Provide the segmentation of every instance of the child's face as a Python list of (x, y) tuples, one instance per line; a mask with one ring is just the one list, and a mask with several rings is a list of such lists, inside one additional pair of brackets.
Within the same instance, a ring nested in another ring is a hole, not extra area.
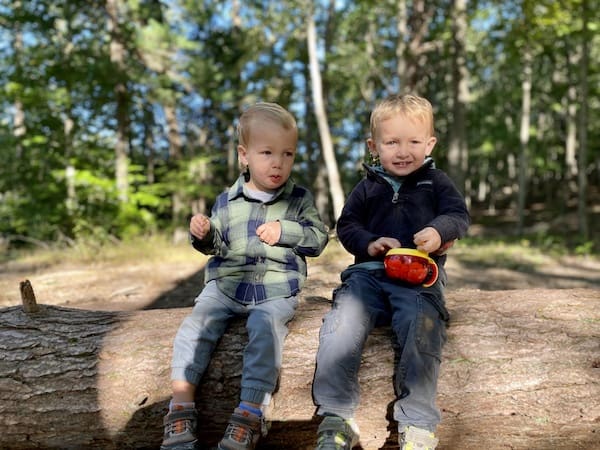
[(253, 123), (249, 136), (247, 145), (238, 145), (238, 153), (241, 163), (249, 167), (250, 179), (247, 186), (252, 189), (267, 192), (275, 191), (287, 181), (291, 173), (296, 152), (297, 138), (297, 129), (288, 130), (277, 124), (267, 121)]
[(436, 143), (436, 138), (430, 135), (428, 124), (401, 114), (396, 114), (379, 122), (376, 135), (366, 141), (372, 156), (379, 156), (380, 163), (386, 172), (395, 176), (405, 176), (413, 172), (422, 166), (426, 157), (430, 155)]

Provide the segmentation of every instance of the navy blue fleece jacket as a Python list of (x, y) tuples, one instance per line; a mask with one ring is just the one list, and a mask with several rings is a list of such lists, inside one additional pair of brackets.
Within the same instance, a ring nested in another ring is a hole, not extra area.
[[(415, 248), (412, 235), (424, 228), (430, 226), (436, 229), (441, 236), (442, 244), (464, 236), (470, 223), (470, 217), (463, 197), (449, 177), (442, 171), (434, 167), (433, 160), (428, 159), (422, 167), (400, 180), (400, 187), (395, 191), (391, 184), (372, 167), (365, 166), (367, 171), (366, 177), (359, 182), (349, 195), (337, 224), (337, 234), (344, 247), (355, 256), (355, 263), (370, 261), (382, 261), (383, 255), (372, 257), (367, 252), (369, 243), (381, 237), (393, 237), (400, 241), (402, 247)], [(445, 256), (432, 256), (441, 267), (445, 262)]]

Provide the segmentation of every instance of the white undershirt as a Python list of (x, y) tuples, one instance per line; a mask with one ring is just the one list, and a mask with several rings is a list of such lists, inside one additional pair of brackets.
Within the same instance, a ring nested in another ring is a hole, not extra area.
[(267, 192), (258, 190), (254, 190), (249, 188), (246, 186), (247, 193), (250, 198), (261, 201), (261, 202), (265, 203), (273, 199), (275, 194), (274, 192)]

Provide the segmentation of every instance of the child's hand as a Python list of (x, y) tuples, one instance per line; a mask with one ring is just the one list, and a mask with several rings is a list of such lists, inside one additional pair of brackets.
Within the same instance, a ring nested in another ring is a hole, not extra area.
[(385, 254), (389, 249), (394, 248), (401, 247), (401, 243), (397, 239), (388, 237), (382, 237), (374, 241), (370, 242), (367, 250), (368, 254), (373, 257), (381, 254)]
[(417, 250), (425, 252), (429, 254), (439, 249), (441, 245), (441, 237), (439, 233), (432, 227), (427, 227), (416, 233), (413, 237)]
[(208, 217), (203, 214), (196, 214), (191, 218), (190, 223), (190, 233), (199, 239), (204, 239), (210, 230), (210, 222)]
[(278, 243), (281, 236), (281, 225), (279, 221), (271, 221), (273, 222), (268, 222), (261, 225), (257, 228), (256, 233), (260, 240), (265, 243), (272, 246)]

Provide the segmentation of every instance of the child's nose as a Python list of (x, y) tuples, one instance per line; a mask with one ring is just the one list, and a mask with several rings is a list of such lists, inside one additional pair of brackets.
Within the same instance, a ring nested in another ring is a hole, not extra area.
[(401, 158), (405, 158), (408, 157), (408, 154), (406, 146), (403, 144), (401, 143), (397, 145), (396, 151), (396, 155)]

